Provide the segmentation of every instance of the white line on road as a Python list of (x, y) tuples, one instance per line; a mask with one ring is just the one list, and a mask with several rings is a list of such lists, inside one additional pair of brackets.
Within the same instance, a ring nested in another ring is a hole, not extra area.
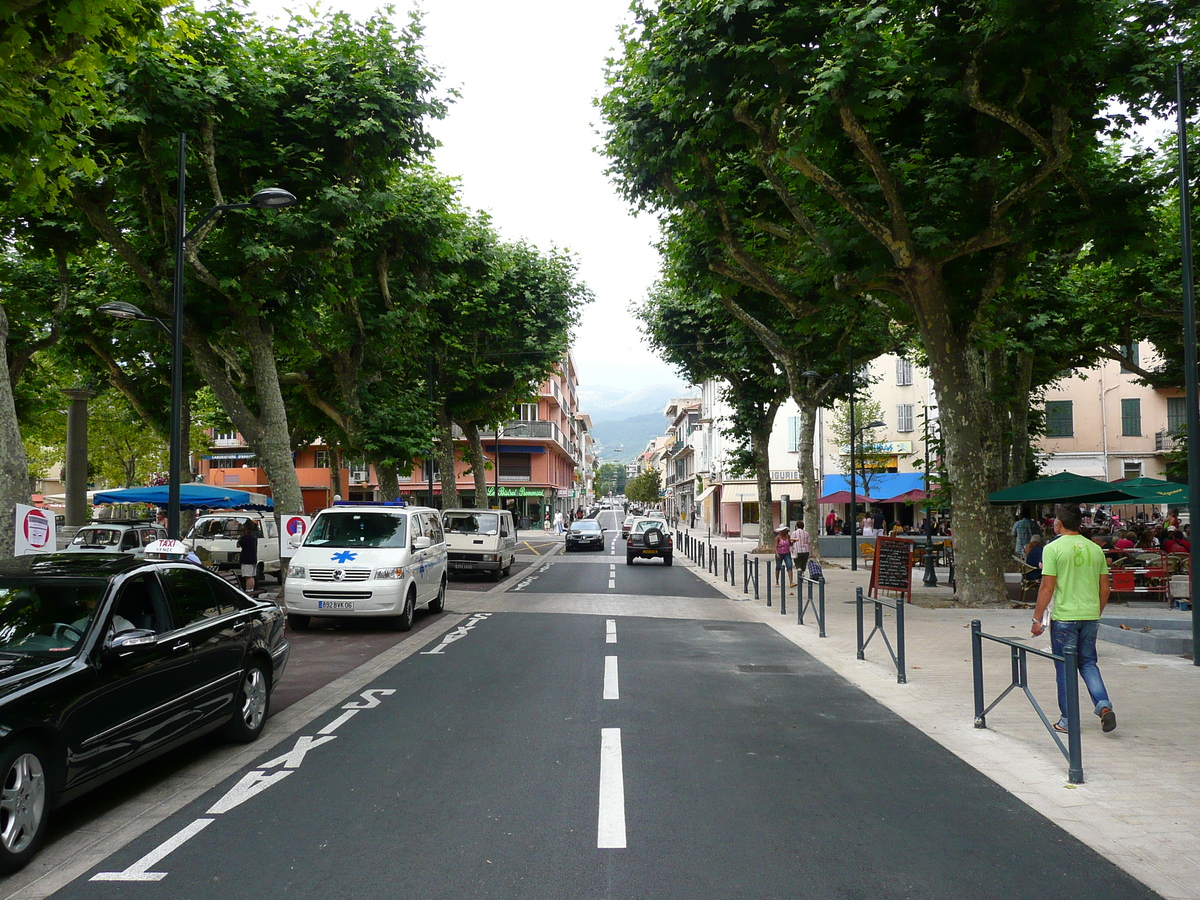
[(352, 708), (346, 710), (343, 714), (317, 732), (320, 735), (326, 735), (335, 733), (339, 727), (352, 718), (360, 711), (356, 708)]
[[(152, 851), (121, 872), (102, 872), (92, 876), (91, 881), (159, 881), (166, 877), (167, 872), (149, 872), (150, 868), (205, 828), (215, 820), (211, 818), (198, 818)], [(620, 764), (618, 756), (618, 769)]]
[(601, 751), (599, 790), (598, 849), (623, 849), (627, 847), (623, 779), (621, 735), (619, 728), (603, 728), (601, 732)]
[(611, 643), (615, 644), (617, 642), (616, 631), (616, 623), (614, 619), (606, 620), (606, 643)]
[(604, 681), (603, 690), (603, 700), (619, 700), (618, 681), (618, 658), (615, 656), (605, 656), (605, 663)]

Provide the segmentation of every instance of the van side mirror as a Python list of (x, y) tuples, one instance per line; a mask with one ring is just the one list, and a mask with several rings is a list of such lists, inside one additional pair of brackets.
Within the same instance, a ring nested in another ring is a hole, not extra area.
[(423, 536), (414, 537), (412, 543), (412, 550), (419, 550), (428, 549), (432, 544), (432, 540), (428, 536), (422, 535)]

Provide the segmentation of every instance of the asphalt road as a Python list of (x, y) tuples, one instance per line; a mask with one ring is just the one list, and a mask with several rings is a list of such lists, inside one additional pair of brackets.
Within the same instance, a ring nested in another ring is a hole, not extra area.
[[(502, 611), (469, 615), (450, 630), (411, 635), (415, 652), (190, 804), (112, 854), (53, 896), (80, 900), (288, 897), (698, 898), (1142, 898), (1154, 894), (762, 624), (731, 620), (654, 618), (657, 596), (711, 603), (712, 590), (681, 566), (615, 564), (608, 553), (557, 558), (532, 581), (510, 579)], [(606, 582), (615, 569), (615, 581), (644, 596), (644, 617), (520, 612), (523, 592), (613, 593)], [(120, 827), (119, 806), (92, 827)], [(370, 640), (334, 629), (320, 639)], [(451, 607), (469, 614), (469, 597)]]

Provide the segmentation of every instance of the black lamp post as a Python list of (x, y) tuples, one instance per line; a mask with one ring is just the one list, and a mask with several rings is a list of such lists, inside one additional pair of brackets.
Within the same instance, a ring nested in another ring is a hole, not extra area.
[(268, 188), (258, 191), (247, 203), (219, 204), (210, 209), (191, 230), (186, 229), (185, 191), (186, 187), (186, 137), (182, 132), (179, 136), (178, 164), (177, 223), (175, 245), (175, 264), (172, 325), (168, 326), (163, 320), (147, 315), (134, 305), (118, 301), (102, 304), (99, 310), (119, 318), (156, 322), (172, 337), (172, 373), (168, 502), (168, 536), (173, 539), (180, 538), (180, 471), (182, 464), (182, 446), (184, 255), (187, 242), (217, 214), (226, 210), (283, 208), (297, 202), (293, 194), (281, 188)]
[(495, 438), (495, 464), (494, 483), (495, 505), (498, 510), (500, 507), (499, 484), (500, 453), (501, 453), (500, 441), (503, 430), (503, 425), (499, 423), (496, 427)]
[(925, 560), (923, 582), (925, 586), (932, 587), (937, 586), (938, 582), (935, 570), (933, 549), (931, 509), (929, 502), (930, 493), (929, 458), (929, 408), (926, 406), (924, 420), (924, 454), (926, 507), (924, 527), (925, 537)]
[(851, 571), (857, 571), (857, 535), (856, 530), (857, 508), (857, 494), (855, 464), (855, 444), (866, 430), (885, 426), (884, 422), (876, 420), (855, 429), (853, 415), (853, 392), (852, 390), (850, 416), (851, 436), (850, 485), (851, 496), (850, 507), (851, 561)]

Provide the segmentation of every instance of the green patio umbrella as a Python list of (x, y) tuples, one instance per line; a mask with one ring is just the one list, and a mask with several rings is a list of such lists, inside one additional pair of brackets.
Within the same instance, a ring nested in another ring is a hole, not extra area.
[(1014, 486), (989, 494), (989, 502), (993, 505), (1015, 505), (1029, 502), (1082, 501), (1121, 503), (1155, 502), (1146, 500), (1133, 489), (1126, 490), (1124, 485), (1117, 485), (1067, 472), (1057, 474)]
[(1140, 477), (1115, 483), (1113, 486), (1138, 494), (1138, 499), (1127, 501), (1116, 501), (1116, 505), (1164, 504), (1184, 506), (1189, 503), (1188, 486), (1150, 477)]

